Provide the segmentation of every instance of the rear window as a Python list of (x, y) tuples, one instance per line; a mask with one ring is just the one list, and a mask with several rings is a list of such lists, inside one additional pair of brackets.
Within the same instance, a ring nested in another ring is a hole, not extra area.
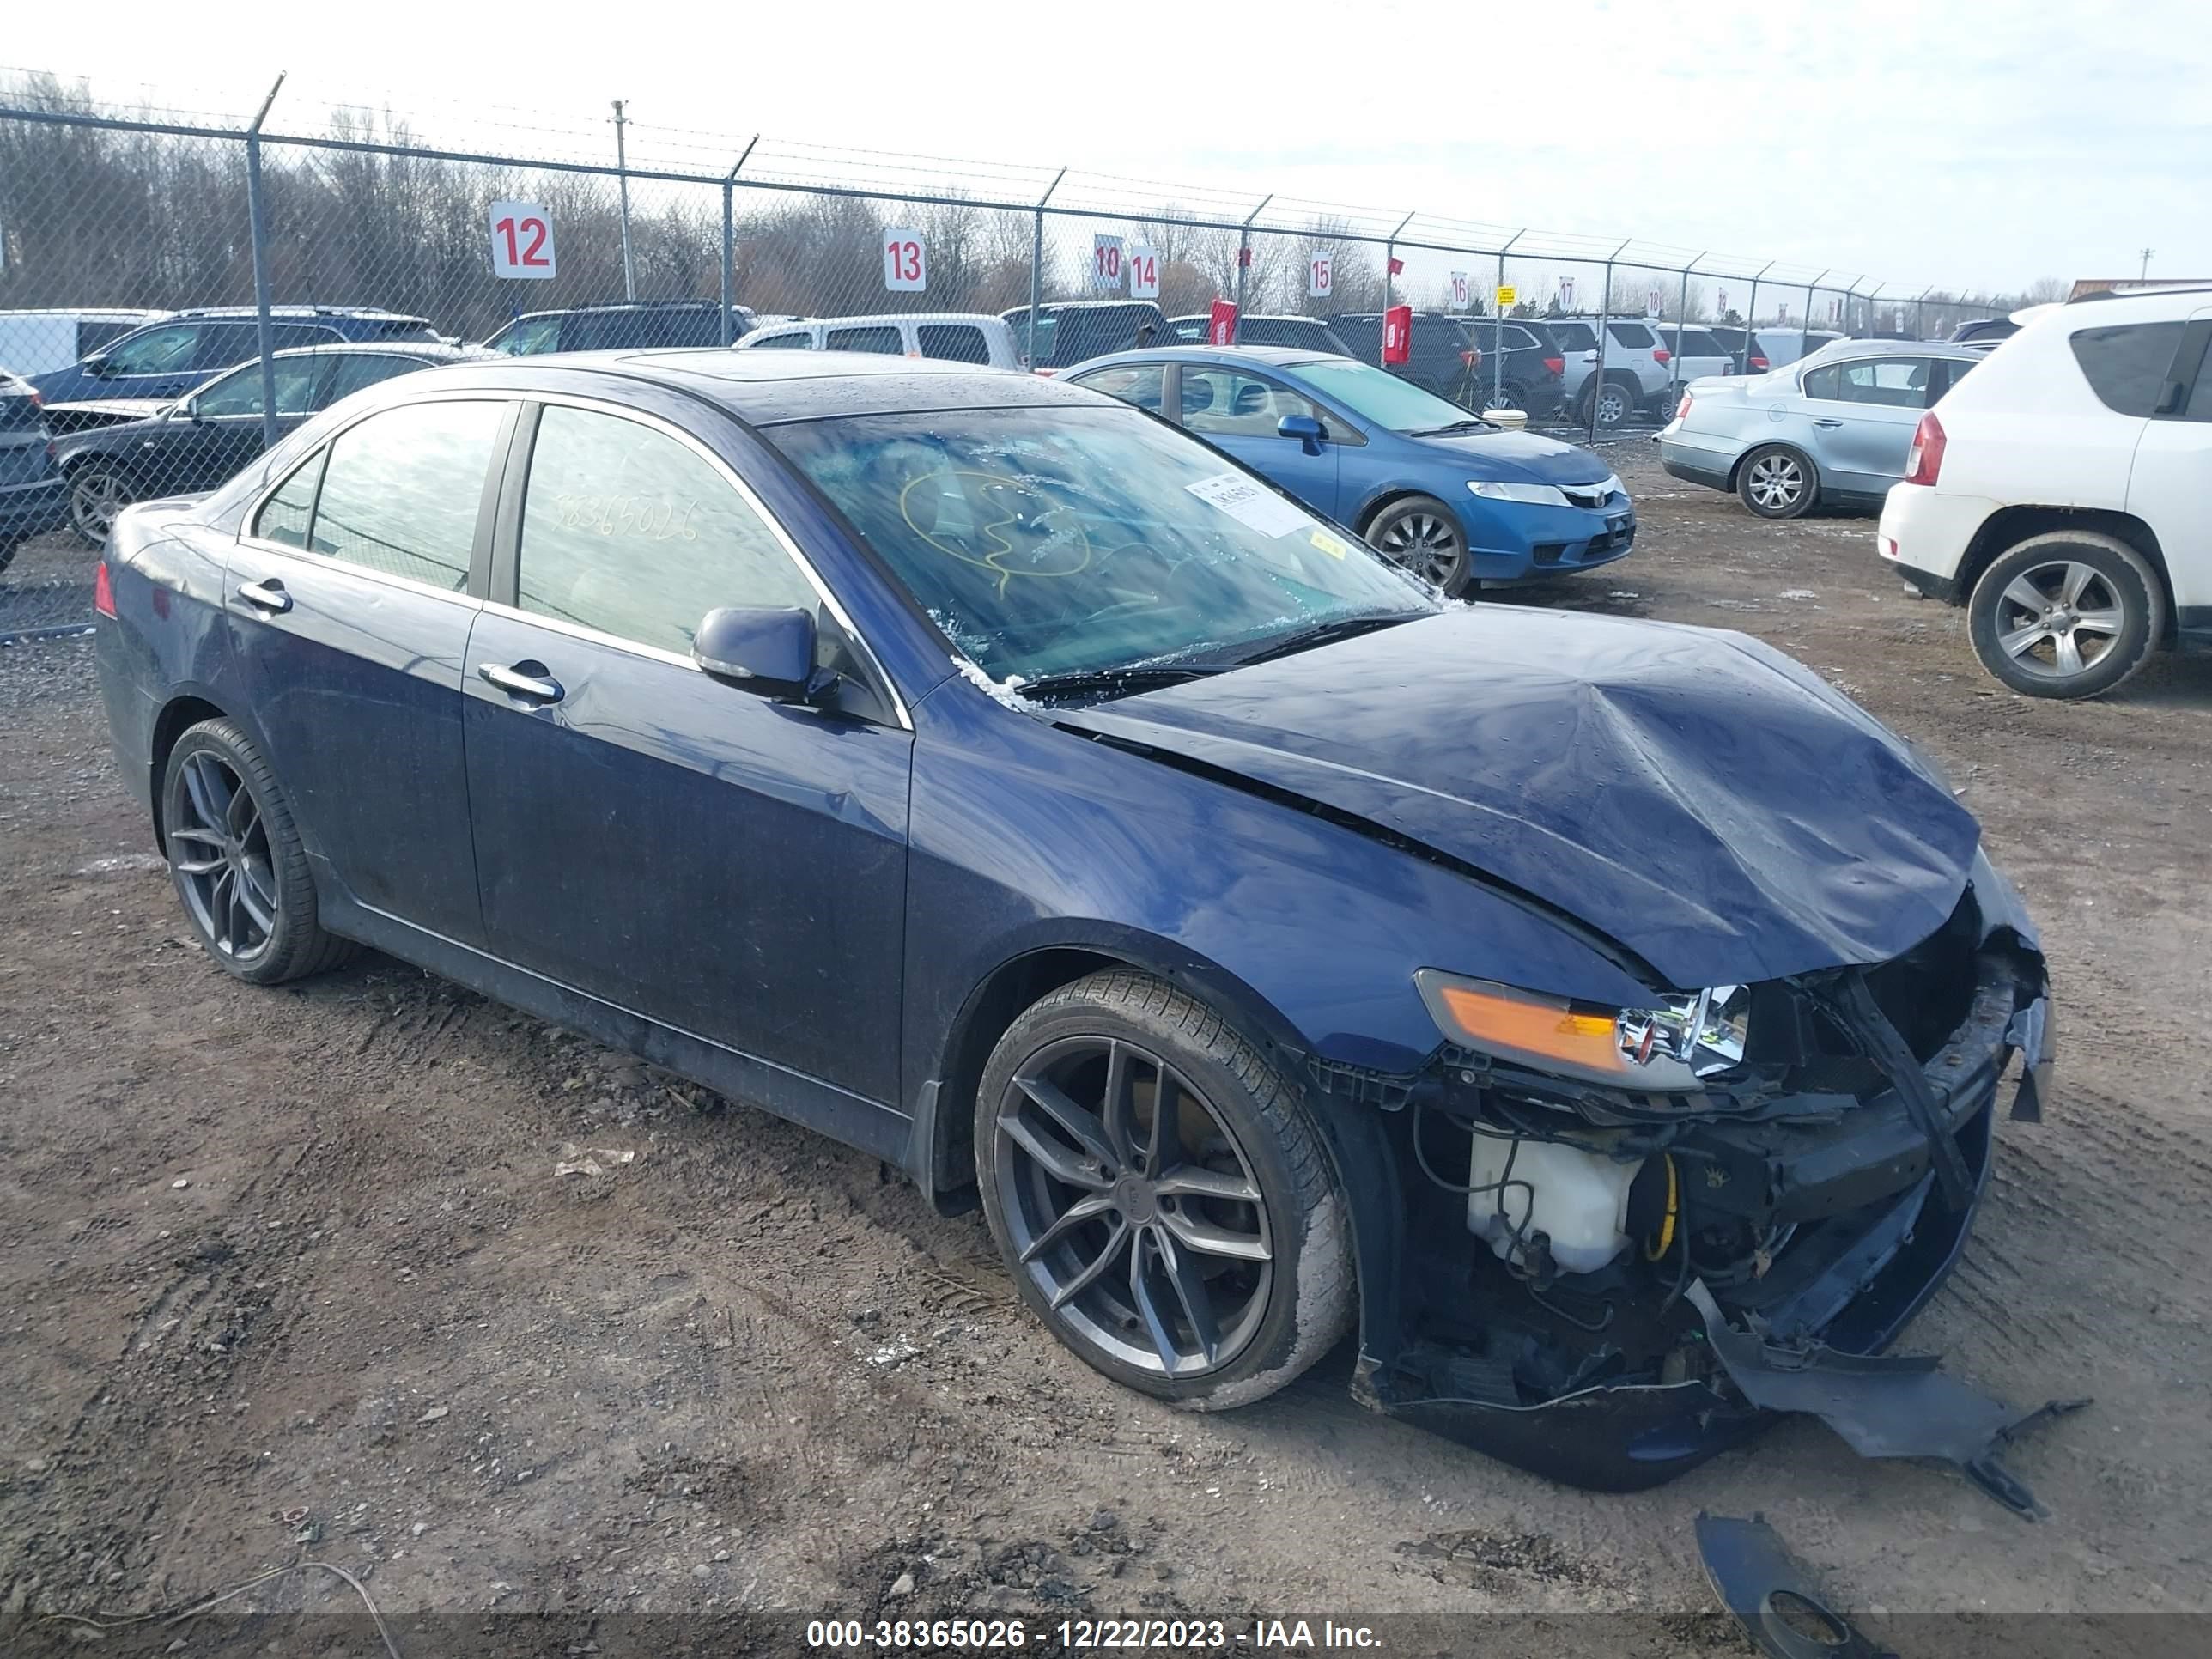
[(927, 358), (988, 365), (991, 360), (988, 343), (981, 330), (971, 325), (918, 325), (916, 329), (917, 341), (921, 356)]
[(2075, 332), (2069, 339), (2073, 353), (2094, 391), (2109, 409), (2126, 416), (2148, 416), (2157, 411), (2185, 325), (2181, 320), (2092, 328)]
[(1729, 349), (1714, 333), (1703, 330), (1690, 329), (1680, 331), (1677, 341), (1669, 341), (1681, 355), (1692, 356), (1716, 356), (1728, 355)]
[(866, 326), (829, 329), (825, 337), (825, 349), (866, 352), (884, 355), (902, 355), (904, 349), (899, 330), (894, 325), (872, 325)]
[(1596, 343), (1595, 331), (1590, 325), (1578, 322), (1553, 321), (1547, 325), (1549, 331), (1563, 349), (1571, 351), (1583, 351), (1594, 349)]

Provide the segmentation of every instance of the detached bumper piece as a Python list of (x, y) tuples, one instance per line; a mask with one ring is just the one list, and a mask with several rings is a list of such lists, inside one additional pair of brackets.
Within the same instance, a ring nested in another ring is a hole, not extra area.
[(1899, 1659), (1895, 1651), (1872, 1641), (1825, 1602), (1771, 1528), (1756, 1515), (1749, 1520), (1699, 1514), (1695, 1524), (1698, 1549), (1716, 1593), (1762, 1653), (1772, 1659)]
[(1686, 1297), (1704, 1318), (1708, 1342), (1717, 1359), (1747, 1400), (1765, 1410), (1817, 1415), (1862, 1455), (1871, 1458), (1918, 1457), (1948, 1462), (1996, 1501), (2031, 1521), (2045, 1513), (2029, 1489), (1997, 1461), (2005, 1446), (2025, 1429), (2088, 1405), (2088, 1400), (2053, 1401), (2024, 1413), (1939, 1371), (1935, 1356), (1849, 1354), (1808, 1340), (1784, 1345), (1730, 1327), (1708, 1290), (1693, 1281)]

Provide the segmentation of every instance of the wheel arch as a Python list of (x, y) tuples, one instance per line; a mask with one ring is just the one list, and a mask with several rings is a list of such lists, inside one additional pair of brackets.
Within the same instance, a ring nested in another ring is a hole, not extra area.
[(965, 998), (937, 1048), (933, 1072), (915, 1117), (916, 1144), (909, 1154), (912, 1172), (941, 1213), (959, 1213), (973, 1206), (975, 1176), (972, 1120), (975, 1093), (989, 1056), (1016, 1018), (1045, 995), (1096, 972), (1123, 967), (1153, 975), (1214, 1008), (1275, 1066), (1303, 1081), (1306, 1046), (1288, 1018), (1237, 975), (1170, 942), (1126, 929), (1073, 931), (1060, 938), (1030, 940), (984, 975)]
[(1463, 540), (1468, 537), (1467, 525), (1454, 504), (1434, 489), (1410, 481), (1400, 480), (1380, 485), (1352, 517), (1352, 526), (1363, 540), (1366, 539), (1376, 520), (1391, 507), (1409, 498), (1422, 497), (1438, 501), (1458, 522)]
[(1984, 573), (2011, 548), (2038, 535), (2073, 531), (2105, 534), (2124, 543), (2144, 558), (2156, 574), (2162, 589), (2154, 638), (2162, 647), (2173, 645), (2177, 619), (2172, 578), (2161, 545), (2148, 523), (2134, 514), (2113, 509), (2021, 505), (2002, 507), (1978, 526), (1961, 558), (1954, 580), (1955, 604), (1965, 606)]
[(169, 756), (184, 732), (204, 720), (229, 717), (226, 710), (198, 693), (184, 692), (172, 697), (161, 708), (153, 726), (149, 757), (152, 823), (157, 848), (167, 848), (162, 812), (161, 787)]

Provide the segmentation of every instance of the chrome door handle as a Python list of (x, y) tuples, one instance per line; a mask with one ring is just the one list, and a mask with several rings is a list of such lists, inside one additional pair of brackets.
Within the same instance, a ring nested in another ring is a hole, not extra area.
[(1845, 423), (1839, 419), (1822, 418), (1815, 420), (1813, 423), (1816, 428), (1839, 428)]
[(280, 580), (264, 579), (241, 584), (235, 590), (237, 596), (253, 606), (273, 614), (281, 614), (293, 608), (293, 600)]
[(514, 666), (486, 663), (479, 665), (478, 675), (488, 683), (515, 697), (542, 703), (559, 702), (565, 694), (562, 684), (549, 676), (528, 674)]

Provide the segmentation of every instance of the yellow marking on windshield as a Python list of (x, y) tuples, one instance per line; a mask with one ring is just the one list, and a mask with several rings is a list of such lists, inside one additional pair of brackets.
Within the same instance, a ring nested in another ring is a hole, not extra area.
[[(899, 501), (903, 520), (927, 545), (952, 558), (990, 571), (998, 576), (997, 591), (1001, 598), (1012, 577), (1061, 577), (1076, 575), (1089, 567), (1092, 551), (1080, 524), (1072, 523), (1055, 545), (1050, 541), (1027, 556), (1004, 530), (1024, 522), (1024, 503), (1032, 504), (1036, 510), (1026, 514), (1026, 522), (1041, 527), (1052, 516), (1067, 511), (1032, 487), (988, 472), (945, 470), (916, 476), (902, 489)], [(985, 552), (947, 544), (915, 520), (912, 496), (924, 484), (937, 485), (940, 499), (947, 494), (941, 485), (950, 483), (964, 507), (970, 504), (963, 481), (981, 486), (976, 493), (994, 508), (1005, 508), (1005, 516), (977, 526), (974, 534), (989, 538), (994, 546)], [(1029, 560), (1024, 567), (1001, 562), (1018, 556)], [(1057, 567), (1039, 562), (1059, 559)]]

